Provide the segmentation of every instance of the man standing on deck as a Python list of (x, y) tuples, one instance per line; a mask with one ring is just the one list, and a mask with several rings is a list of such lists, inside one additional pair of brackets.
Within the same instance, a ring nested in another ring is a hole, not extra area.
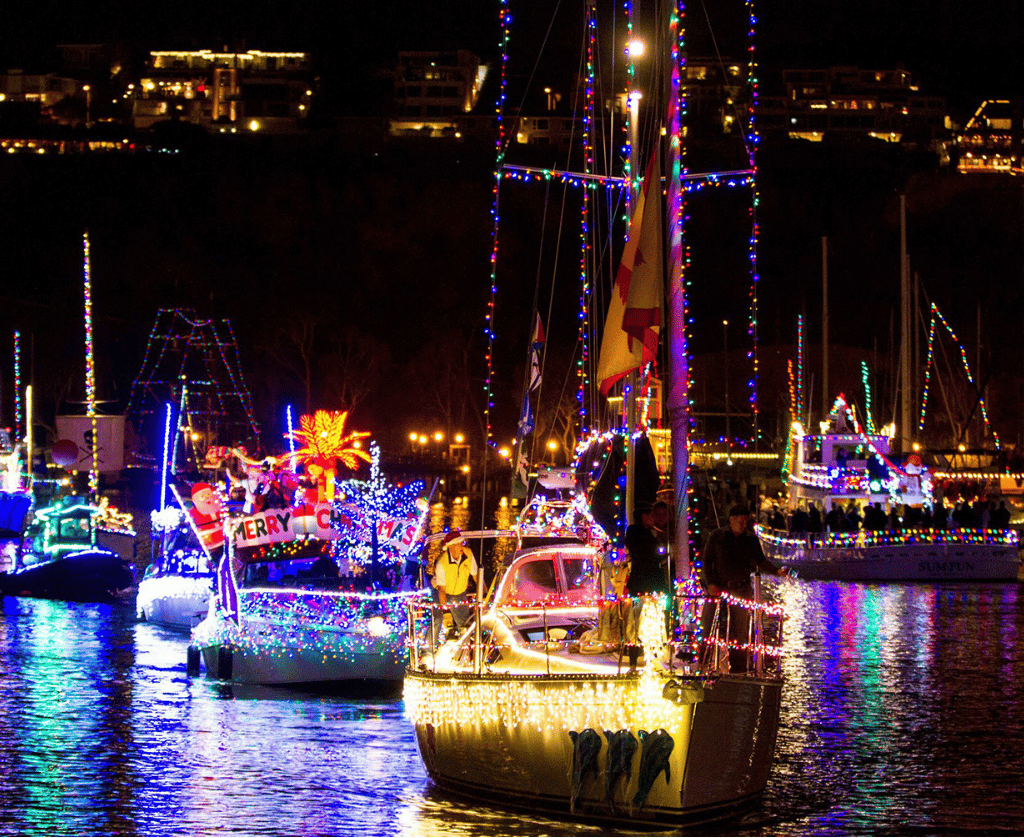
[(625, 545), (629, 553), (631, 567), (628, 585), (631, 595), (667, 593), (669, 587), (668, 580), (666, 551), (654, 531), (654, 521), (653, 508), (649, 507), (637, 507), (634, 514), (634, 523), (629, 525), (625, 534)]
[[(749, 530), (750, 513), (746, 506), (740, 504), (732, 507), (729, 514), (729, 524), (712, 532), (705, 547), (701, 571), (701, 582), (708, 596), (717, 599), (724, 593), (748, 600), (753, 598), (752, 572), (762, 571), (775, 576), (785, 577), (790, 575), (787, 568), (778, 568), (765, 557), (757, 536)], [(731, 638), (742, 644), (748, 643), (750, 610), (739, 605), (730, 604), (728, 610)], [(746, 670), (747, 651), (733, 649), (730, 653), (730, 667), (733, 672)], [(717, 604), (712, 601), (705, 605), (705, 631), (710, 629), (709, 623)], [(720, 617), (723, 632), (726, 617), (724, 611)]]
[[(460, 629), (468, 623), (471, 615), (471, 610), (468, 604), (475, 601), (477, 584), (478, 566), (472, 551), (466, 546), (460, 530), (456, 528), (450, 531), (445, 538), (442, 553), (435, 564), (433, 584), (437, 590), (445, 626), (450, 629), (453, 623)], [(451, 611), (446, 610), (451, 603)]]

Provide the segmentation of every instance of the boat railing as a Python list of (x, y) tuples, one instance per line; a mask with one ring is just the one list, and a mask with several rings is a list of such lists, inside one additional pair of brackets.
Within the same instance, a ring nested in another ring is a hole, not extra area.
[[(728, 594), (711, 598), (702, 593), (675, 597), (670, 608), (664, 597), (609, 597), (590, 604), (561, 604), (537, 603), (524, 608), (495, 608), (488, 603), (455, 605), (463, 610), (462, 628), (444, 618), (454, 609), (422, 600), (408, 601), (408, 642), (411, 668), (436, 671), (440, 648), (453, 641), (451, 663), (463, 670), (481, 674), (502, 657), (505, 643), (497, 634), (498, 624), (510, 625), (513, 611), (521, 634), (514, 642), (519, 651), (526, 653), (534, 665), (530, 674), (551, 674), (553, 658), (600, 659), (615, 666), (615, 674), (627, 674), (649, 665), (658, 665), (665, 675), (707, 679), (726, 673), (768, 678), (781, 676), (783, 613), (780, 605), (761, 602), (757, 587), (753, 601)], [(650, 621), (646, 630), (641, 626), (641, 618)], [(504, 619), (486, 620), (488, 614)]]
[(783, 652), (783, 631), (785, 615), (782, 605), (761, 601), (760, 576), (754, 576), (754, 598), (749, 599), (727, 592), (715, 597), (699, 593), (677, 598), (679, 648), (673, 657), (684, 662), (684, 666), (706, 676), (716, 674), (743, 674), (753, 677), (780, 677)]
[(758, 526), (758, 534), (764, 544), (770, 545), (773, 559), (799, 558), (805, 550), (828, 548), (850, 549), (915, 545), (1001, 545), (1017, 547), (1019, 542), (1019, 533), (1013, 529), (950, 528), (914, 527), (896, 530), (863, 530), (811, 533), (792, 533)]

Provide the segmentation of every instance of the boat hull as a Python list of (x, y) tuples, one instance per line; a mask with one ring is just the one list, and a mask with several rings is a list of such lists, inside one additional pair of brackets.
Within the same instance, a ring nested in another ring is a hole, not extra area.
[(213, 589), (213, 576), (180, 576), (169, 574), (165, 576), (144, 578), (139, 584), (136, 606), (138, 617), (142, 620), (179, 631), (189, 631), (207, 616)]
[[(466, 720), (425, 718), (414, 708), (412, 712), (421, 758), (432, 781), (442, 789), (489, 803), (545, 812), (624, 827), (672, 825), (720, 820), (739, 815), (757, 804), (769, 778), (778, 724), (781, 682), (726, 675), (705, 686), (702, 701), (677, 708), (659, 724), (673, 739), (667, 774), (656, 777), (642, 806), (632, 805), (642, 776), (642, 746), (635, 749), (630, 780), (621, 779), (609, 799), (606, 785), (611, 733), (627, 728), (639, 740), (641, 730), (654, 731), (659, 725), (646, 723), (641, 714), (631, 718), (630, 699), (602, 707), (602, 700), (588, 697), (594, 682), (564, 677), (530, 678), (530, 694), (559, 711), (539, 725), (519, 717), (526, 710), (514, 679), (487, 679), (409, 671), (406, 677), (406, 702), (416, 704), (426, 692), (451, 694), (495, 690), (502, 712), (479, 714)], [(603, 744), (597, 756), (597, 772), (579, 786), (574, 806), (572, 776), (574, 743), (568, 732), (589, 728), (599, 732)]]
[(361, 651), (351, 651), (347, 654), (336, 657), (318, 648), (267, 649), (244, 646), (209, 645), (200, 649), (208, 676), (241, 684), (274, 685), (324, 684), (350, 682), (366, 682), (397, 683), (401, 681), (406, 663), (404, 649), (397, 649), (393, 641), (382, 640), (377, 643), (360, 642)]
[(17, 571), (0, 574), (0, 593), (13, 596), (21, 596), (78, 602), (100, 602), (105, 603), (117, 601), (121, 593), (132, 588), (135, 583), (134, 574), (129, 564), (116, 554), (101, 550), (91, 550), (29, 565)]
[(783, 564), (797, 571), (802, 578), (817, 580), (869, 582), (874, 581), (1012, 581), (1017, 579), (1020, 566), (1017, 544), (925, 543), (906, 543), (894, 545), (817, 545), (800, 539), (775, 537), (761, 534), (761, 542), (766, 556), (777, 564)]

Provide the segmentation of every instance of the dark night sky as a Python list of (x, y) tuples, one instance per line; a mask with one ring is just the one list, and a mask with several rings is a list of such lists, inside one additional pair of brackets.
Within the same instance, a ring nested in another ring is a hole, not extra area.
[[(464, 45), (484, 53), (493, 52), (497, 43), (496, 4), (482, 0), (379, 0), (375, 2), (244, 2), (225, 0), (215, 3), (184, 2), (147, 5), (109, 1), (91, 3), (43, 2), (14, 4), (6, 11), (0, 49), (8, 64), (27, 61), (50, 41), (103, 42), (115, 39), (138, 42), (143, 48), (182, 47), (245, 41), (250, 48), (313, 50), (325, 61), (345, 66), (400, 48), (444, 48)], [(1024, 6), (1014, 0), (981, 0), (971, 3), (936, 0), (843, 0), (825, 3), (809, 0), (757, 2), (760, 54), (765, 66), (845, 64), (886, 67), (901, 63), (931, 87), (957, 97), (976, 98), (986, 95), (1007, 95), (1024, 83), (1024, 52), (1019, 48), (1024, 32)], [(512, 12), (524, 21), (545, 20), (554, 2), (509, 3)], [(689, 3), (687, 9), (692, 26), (698, 27), (706, 14), (702, 3)], [(722, 3), (706, 3), (712, 15), (719, 14)], [(567, 13), (574, 13), (576, 2), (560, 4)]]
[[(240, 158), (164, 163), (104, 161), (73, 172), (68, 161), (43, 167), (0, 169), (0, 198), (12, 222), (3, 235), (6, 293), (55, 277), (76, 277), (77, 243), (83, 223), (94, 232), (94, 275), (105, 284), (96, 293), (113, 365), (130, 381), (156, 308), (175, 306), (185, 289), (209, 305), (208, 316), (231, 316), (251, 348), (261, 344), (259, 303), (246, 298), (245, 287), (286, 288), (338, 281), (340, 291), (318, 308), (343, 323), (362, 313), (362, 328), (405, 334), (397, 350), (428, 355), (446, 317), (459, 318), (479, 335), (486, 294), (488, 176), (493, 150), (479, 158), (443, 161), (447, 190), (464, 202), (434, 211), (434, 185), (428, 181), (409, 191), (398, 186), (415, 168), (388, 170), (399, 158), (299, 160), (267, 166)], [(0, 38), (4, 66), (44, 69), (41, 58), (53, 44), (128, 41), (137, 49), (237, 47), (311, 51), (334, 97), (343, 97), (369, 63), (390, 66), (394, 50), (467, 47), (493, 59), (498, 41), (496, 3), (481, 0), (249, 3), (187, 2), (140, 8), (136, 3), (20, 3), (9, 9)], [(1024, 9), (1012, 0), (973, 3), (783, 0), (757, 3), (762, 83), (770, 90), (773, 67), (838, 65), (888, 68), (903, 64), (926, 92), (948, 96), (954, 115), (968, 115), (982, 98), (1024, 94)], [(831, 195), (808, 198), (778, 174), (765, 173), (762, 198), (780, 211), (765, 220), (761, 250), (766, 341), (784, 342), (788, 336), (792, 286), (812, 288), (818, 279), (818, 237), (833, 234), (837, 253), (834, 282), (853, 284), (889, 271), (893, 232), (892, 196), (899, 172), (879, 185), (877, 194), (844, 203), (861, 173), (850, 168), (830, 176)], [(963, 275), (985, 289), (997, 270), (992, 253), (1020, 253), (1019, 222), (999, 220), (1016, 201), (1009, 193), (993, 205), (983, 196), (953, 196), (940, 192), (936, 208), (988, 219), (984, 248), (933, 260), (928, 281), (947, 307), (964, 302), (952, 290)], [(65, 337), (75, 334), (79, 289), (72, 280), (65, 294), (32, 304), (36, 322), (54, 310), (69, 312)], [(510, 344), (526, 336), (530, 290), (513, 300), (504, 278), (501, 316), (520, 319), (524, 335), (500, 333)], [(544, 25), (557, 4), (549, 0), (509, 4), (523, 27)], [(376, 237), (411, 243), (398, 260), (359, 225), (389, 223)], [(387, 406), (430, 408), (431, 393), (401, 390)], [(533, 254), (513, 232), (502, 246), (531, 266), (523, 284), (532, 286)], [(453, 251), (450, 230), (466, 205), (477, 221), (460, 225), (461, 245)], [(888, 297), (870, 336), (887, 341)], [(528, 36), (514, 25), (511, 54), (519, 62)], [(254, 352), (242, 359), (257, 379), (269, 363)], [(694, 39), (706, 12), (693, 2), (687, 8)], [(929, 235), (948, 238), (961, 232), (946, 217)], [(881, 266), (861, 258), (868, 238), (884, 258)], [(776, 172), (797, 173), (802, 163), (776, 158)], [(582, 0), (561, 3), (560, 15), (577, 17)], [(519, 397), (502, 393), (499, 403), (511, 408), (513, 425)], [(739, 289), (732, 318), (741, 321), (745, 292)], [(817, 148), (815, 165), (827, 171), (829, 151)], [(392, 286), (411, 277), (420, 283), (407, 293)], [(515, 390), (519, 378), (508, 368), (502, 381)], [(451, 251), (463, 257), (458, 266), (439, 261)], [(1016, 312), (1020, 304), (1018, 290), (1003, 300)], [(33, 206), (11, 206), (16, 196), (32, 196)], [(731, 20), (743, 22), (744, 7), (737, 3)], [(723, 36), (719, 45), (725, 55), (736, 45)], [(879, 170), (866, 167), (862, 179), (875, 178)], [(570, 43), (563, 52), (575, 55), (579, 44)], [(720, 2), (708, 11), (721, 16)], [(1006, 355), (1021, 357), (1015, 345)]]

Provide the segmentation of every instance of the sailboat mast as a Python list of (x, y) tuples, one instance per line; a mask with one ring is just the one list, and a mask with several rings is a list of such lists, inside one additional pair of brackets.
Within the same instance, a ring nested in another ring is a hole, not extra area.
[(822, 401), (823, 421), (828, 421), (828, 412), (830, 403), (829, 384), (829, 341), (828, 272), (828, 238), (824, 235), (821, 240), (822, 280), (822, 364), (823, 368), (822, 389)]
[(900, 424), (898, 437), (902, 452), (908, 451), (911, 435), (911, 411), (912, 407), (911, 380), (912, 369), (911, 358), (911, 298), (909, 260), (907, 253), (906, 196), (900, 195), (900, 256), (901, 278), (901, 348), (900, 371), (901, 376), (900, 397)]
[(667, 143), (663, 144), (667, 175), (666, 221), (668, 296), (667, 338), (668, 342), (668, 385), (666, 395), (666, 405), (672, 438), (673, 460), (673, 481), (676, 504), (675, 513), (674, 578), (686, 578), (690, 575), (689, 496), (690, 483), (689, 462), (690, 408), (689, 403), (689, 351), (686, 330), (687, 304), (684, 280), (683, 249), (683, 200), (682, 179), (686, 172), (680, 140), (682, 130), (681, 100), (684, 94), (681, 84), (679, 47), (682, 22), (675, 3), (669, 0), (663, 6), (663, 19), (668, 23), (663, 36), (668, 42), (664, 54), (669, 57), (667, 79)]
[(90, 420), (91, 448), (91, 466), (89, 476), (89, 501), (95, 504), (99, 482), (97, 457), (98, 433), (93, 346), (90, 252), (89, 236), (87, 230), (83, 236), (83, 261), (85, 340), (87, 416)]

